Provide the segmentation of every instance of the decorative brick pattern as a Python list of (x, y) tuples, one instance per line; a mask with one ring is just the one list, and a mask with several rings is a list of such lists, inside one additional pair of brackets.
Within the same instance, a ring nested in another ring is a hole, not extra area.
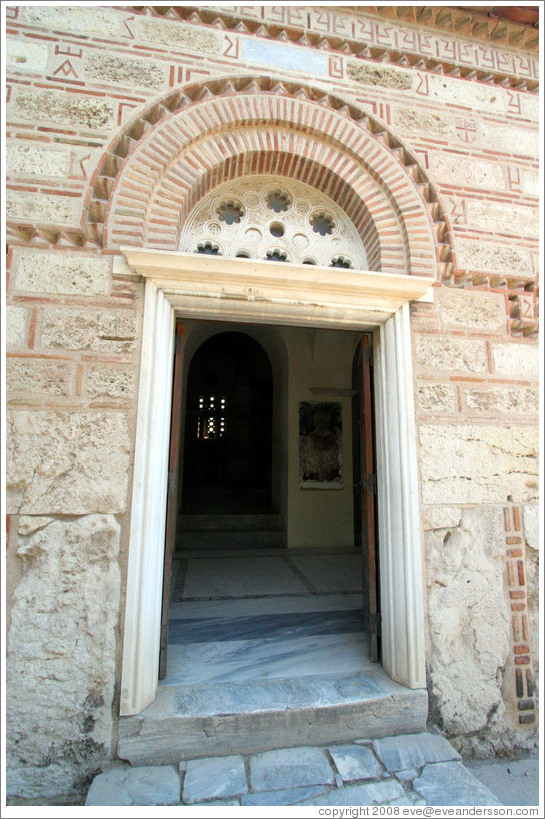
[[(373, 269), (443, 276), (451, 275), (449, 238), (445, 217), (429, 182), (416, 161), (382, 125), (364, 113), (323, 92), (298, 85), (242, 78), (232, 81), (208, 83), (177, 92), (132, 125), (105, 158), (93, 191), (89, 192), (89, 218), (96, 241), (109, 248), (128, 243), (173, 250), (178, 249), (180, 225), (192, 207), (211, 187), (241, 175), (241, 163), (248, 163), (244, 173), (278, 173), (283, 164), (285, 176), (298, 175), (339, 201), (363, 238)], [(437, 238), (437, 249), (430, 245), (430, 227)], [(116, 176), (120, 161), (127, 157), (121, 176)], [(108, 230), (104, 236), (102, 225), (108, 213)]]
[[(350, 14), (332, 9), (249, 6), (218, 7), (211, 9), (184, 6), (130, 7), (137, 14), (150, 14), (228, 30), (232, 29), (259, 37), (335, 50), (384, 62), (403, 64), (416, 62), (416, 55), (427, 70), (502, 84), (508, 83), (520, 88), (534, 88), (538, 70), (538, 59), (505, 49), (505, 44), (537, 50), (539, 41), (538, 32), (517, 24), (491, 19), (483, 24), (483, 17), (461, 9), (443, 9), (434, 6), (416, 7), (389, 6), (366, 7), (367, 14), (357, 13)], [(465, 39), (463, 35), (489, 40), (486, 45)], [(503, 48), (489, 44), (492, 30), (495, 42)], [(414, 28), (410, 25), (424, 26), (429, 30)], [(376, 16), (389, 18), (385, 23)], [(441, 30), (441, 34), (433, 33), (433, 28)], [(453, 37), (451, 31), (463, 36)]]
[(526, 580), (525, 575), (525, 545), (520, 506), (505, 506), (504, 511), (504, 519), (507, 583), (512, 615), (513, 641), (513, 657), (515, 668), (515, 690), (519, 724), (532, 726), (536, 720), (535, 686), (531, 647), (530, 648), (531, 637), (529, 629)]

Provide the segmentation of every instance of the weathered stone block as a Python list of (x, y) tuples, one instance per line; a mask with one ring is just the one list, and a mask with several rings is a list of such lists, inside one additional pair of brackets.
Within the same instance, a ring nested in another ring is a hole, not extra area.
[[(320, 796), (312, 799), (301, 801), (299, 805), (335, 805), (348, 806), (387, 805), (405, 797), (405, 793), (400, 783), (392, 779), (375, 782), (371, 782), (359, 785), (352, 785), (342, 788), (333, 790), (324, 796)], [(411, 804), (407, 800), (400, 804)]]
[(459, 425), (421, 425), (419, 430), (422, 495), (423, 502), (428, 504), (501, 503), (507, 501), (507, 495), (511, 495), (515, 502), (528, 502), (536, 498), (538, 487), (538, 453), (539, 449), (538, 430), (533, 426), (463, 424)]
[(347, 68), (348, 77), (362, 84), (402, 90), (407, 90), (412, 88), (416, 81), (413, 72), (374, 63), (367, 63), (363, 61), (348, 61)]
[(416, 364), (421, 371), (472, 374), (486, 372), (487, 364), (485, 342), (477, 339), (468, 339), (438, 335), (417, 334), (414, 338)]
[(215, 31), (205, 30), (175, 21), (151, 19), (146, 17), (137, 17), (133, 24), (138, 38), (144, 41), (169, 45), (202, 53), (219, 55), (221, 51), (222, 37), (220, 33)]
[(449, 134), (451, 130), (451, 123), (449, 118), (445, 118), (443, 115), (411, 108), (395, 108), (393, 113), (394, 125), (402, 131), (407, 132), (412, 134), (425, 133), (431, 136), (443, 136)]
[(179, 804), (180, 798), (180, 778), (172, 766), (140, 766), (136, 768), (111, 770), (99, 775), (94, 779), (88, 792), (85, 806), (162, 806)]
[(120, 512), (125, 509), (129, 458), (129, 439), (126, 417), (120, 412), (46, 412), (15, 410), (8, 413), (6, 428), (10, 447), (7, 459), (6, 493), (8, 513), (81, 515), (96, 512)]
[(133, 397), (136, 383), (136, 372), (134, 368), (118, 366), (102, 365), (94, 365), (89, 367), (86, 382), (86, 393), (90, 399), (129, 399)]
[(445, 738), (437, 734), (424, 732), (422, 733), (389, 737), (382, 739), (374, 740), (373, 745), (375, 751), (388, 771), (395, 772), (412, 768), (419, 768), (428, 763), (438, 763), (453, 760), (461, 760), (460, 755)]
[(65, 308), (48, 308), (44, 310), (42, 333), (42, 345), (47, 348), (70, 350), (88, 350), (112, 353), (131, 353), (136, 349), (137, 317), (133, 311), (91, 310), (77, 310)]
[[(487, 86), (481, 83), (469, 83), (463, 79), (431, 74), (428, 78), (427, 85), (430, 100), (439, 102), (446, 106), (465, 106), (475, 111), (481, 111), (503, 115), (509, 113), (509, 107), (512, 101), (511, 93), (498, 86)], [(534, 95), (521, 95), (521, 97), (535, 97), (531, 99), (520, 99), (521, 114), (523, 109), (526, 117), (537, 122), (539, 117), (538, 99)]]
[(424, 797), (428, 805), (439, 806), (493, 806), (502, 804), (487, 787), (477, 779), (459, 762), (446, 762), (439, 764), (426, 766), (421, 775), (413, 784), (415, 791)]
[(248, 792), (244, 760), (241, 755), (222, 757), (214, 757), (192, 760), (187, 763), (183, 792), (183, 801), (188, 805), (208, 799), (237, 796)]
[(36, 221), (59, 224), (69, 224), (75, 221), (74, 206), (74, 198), (36, 193), (17, 192), (11, 191), (6, 194), (6, 214), (8, 218), (29, 221)]
[(477, 241), (456, 237), (455, 243), (457, 266), (461, 269), (484, 271), (501, 275), (507, 274), (525, 276), (532, 274), (532, 261), (528, 252), (511, 246), (499, 245), (484, 241), (480, 237)]
[(17, 144), (11, 141), (6, 147), (6, 169), (8, 174), (37, 176), (44, 177), (64, 177), (68, 171), (69, 156), (67, 152), (30, 144)]
[(473, 188), (483, 188), (489, 190), (505, 190), (506, 186), (505, 177), (501, 165), (486, 160), (473, 158), (459, 153), (450, 154), (445, 151), (438, 152), (428, 151), (429, 169), (438, 182), (446, 182)]
[(69, 31), (82, 35), (86, 34), (106, 36), (118, 36), (122, 25), (121, 17), (115, 12), (100, 8), (64, 5), (43, 7), (27, 6), (19, 7), (19, 15), (18, 19), (29, 24), (59, 31)]
[(126, 57), (118, 57), (111, 54), (93, 53), (85, 58), (85, 70), (88, 77), (92, 79), (104, 82), (128, 85), (131, 87), (160, 88), (165, 84), (168, 78), (168, 67), (156, 62), (149, 63), (142, 60), (130, 59)]
[(427, 603), (429, 634), (428, 663), (436, 721), (452, 736), (486, 729), (490, 717), (495, 713), (500, 721), (505, 713), (500, 670), (505, 666), (510, 650), (510, 614), (503, 589), (503, 575), (505, 568), (505, 555), (502, 506), (464, 509), (458, 524), (446, 529), (429, 530), (426, 535), (426, 569), (428, 593)]
[(319, 786), (298, 787), (289, 789), (274, 791), (261, 792), (242, 795), (241, 802), (241, 806), (283, 806), (296, 804), (302, 801), (319, 795), (325, 791), (324, 786), (318, 785)]
[(425, 530), (443, 529), (455, 527), (459, 525), (463, 511), (459, 507), (447, 506), (439, 506), (437, 507), (424, 507), (422, 513), (422, 524)]
[(541, 191), (539, 179), (539, 171), (521, 167), (520, 170), (520, 184), (523, 193), (528, 196), (539, 197)]
[(483, 229), (498, 233), (537, 238), (539, 229), (539, 212), (536, 204), (535, 208), (518, 204), (509, 204), (466, 198), (464, 207), (468, 228), (473, 229)]
[(445, 329), (456, 329), (465, 328), (486, 333), (501, 333), (506, 331), (506, 317), (504, 296), (499, 293), (485, 293), (455, 290), (451, 288), (442, 288), (435, 291), (435, 297), (440, 325)]
[(111, 258), (94, 255), (65, 252), (46, 251), (27, 248), (14, 248), (14, 266), (16, 270), (16, 289), (27, 292), (75, 295), (89, 295), (108, 294), (110, 285)]
[(16, 72), (44, 73), (48, 61), (49, 49), (47, 44), (26, 40), (19, 40), (12, 37), (7, 37), (5, 41), (5, 58), (7, 70), (12, 69)]
[(529, 548), (537, 551), (540, 549), (539, 528), (539, 506), (535, 505), (523, 506), (523, 527), (526, 543)]
[(359, 780), (379, 778), (382, 774), (382, 769), (377, 759), (370, 748), (353, 744), (348, 744), (341, 746), (330, 746), (328, 749), (332, 757), (336, 767), (342, 778), (343, 782), (347, 782)]
[(13, 305), (7, 305), (5, 310), (6, 342), (7, 349), (26, 346), (27, 342), (27, 322), (28, 312), (26, 308)]
[(499, 344), (493, 343), (491, 346), (494, 365), (494, 371), (496, 375), (509, 376), (525, 379), (537, 380), (539, 376), (539, 348), (537, 344), (524, 344), (514, 341), (510, 343)]
[(251, 757), (250, 762), (250, 782), (253, 789), (259, 791), (273, 790), (322, 784), (333, 784), (334, 778), (332, 770), (325, 753), (322, 749), (307, 747), (268, 751)]
[(113, 116), (114, 110), (112, 101), (71, 95), (55, 90), (23, 90), (19, 89), (15, 95), (14, 112), (17, 117), (34, 122), (48, 121), (66, 126), (68, 124), (99, 130), (108, 129), (113, 126)]
[(526, 156), (534, 158), (539, 154), (539, 133), (537, 128), (532, 128), (516, 127), (511, 122), (508, 128), (498, 128), (495, 124), (484, 122), (479, 123), (479, 136), (476, 143), (484, 147), (494, 145), (495, 151), (504, 152), (509, 156), (515, 152), (520, 156)]
[(8, 359), (6, 369), (6, 387), (8, 400), (15, 395), (24, 397), (39, 396), (69, 396), (73, 391), (75, 368), (73, 364), (66, 362), (58, 362), (46, 360), (26, 359)]
[(472, 415), (478, 416), (495, 415), (508, 416), (533, 415), (537, 417), (539, 410), (539, 395), (537, 390), (528, 388), (507, 388), (503, 387), (491, 388), (479, 388), (463, 391), (463, 402)]
[(94, 514), (73, 520), (50, 520), (26, 537), (20, 537), (17, 554), (23, 565), (22, 579), (15, 590), (8, 641), (7, 671), (9, 683), (7, 706), (8, 738), (7, 745), (8, 793), (30, 798), (61, 793), (80, 786), (111, 752), (112, 715), (116, 662), (116, 637), (119, 614), (120, 573), (118, 562), (120, 528), (113, 515)]
[(421, 413), (437, 415), (454, 415), (457, 411), (457, 399), (456, 390), (453, 386), (439, 383), (419, 383), (416, 392), (416, 402), (418, 411)]

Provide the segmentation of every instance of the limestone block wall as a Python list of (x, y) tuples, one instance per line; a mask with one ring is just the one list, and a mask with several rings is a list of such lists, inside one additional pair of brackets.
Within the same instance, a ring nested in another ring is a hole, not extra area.
[[(437, 271), (434, 303), (413, 306), (412, 326), (427, 600), (427, 649), (433, 718), (463, 748), (486, 754), (495, 749), (525, 747), (535, 741), (537, 653), (537, 492), (538, 162), (537, 31), (445, 6), (357, 8), (266, 6), (74, 7), (6, 6), (7, 191), (6, 320), (8, 393), (7, 528), (9, 687), (9, 789), (23, 797), (51, 794), (80, 785), (114, 749), (120, 667), (143, 301), (142, 281), (112, 274), (112, 261), (122, 244), (175, 248), (182, 200), (188, 208), (213, 186), (242, 173), (284, 173), (327, 188), (355, 221), (359, 131), (375, 170), (368, 204), (379, 231), (366, 225), (371, 257), (388, 270)], [(124, 175), (121, 196), (116, 184), (141, 146), (143, 176)], [(188, 152), (210, 128), (207, 140), (185, 165), (178, 153), (182, 138)], [(223, 134), (220, 109), (196, 105), (218, 98), (229, 116), (229, 131)], [(402, 168), (405, 181), (386, 196), (383, 186)], [(187, 109), (194, 112), (170, 127), (171, 119)], [(432, 236), (436, 258), (425, 252)]]
[(537, 715), (538, 630), (535, 615), (535, 566), (537, 561), (538, 439), (538, 349), (534, 341), (509, 338), (504, 294), (464, 290), (439, 292), (433, 305), (413, 307), (413, 352), (426, 570), (429, 686), (433, 717), (463, 751), (485, 754), (532, 746)]

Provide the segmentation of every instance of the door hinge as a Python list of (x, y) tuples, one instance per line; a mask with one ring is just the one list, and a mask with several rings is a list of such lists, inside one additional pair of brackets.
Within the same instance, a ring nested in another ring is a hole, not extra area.
[(370, 626), (371, 630), (375, 632), (377, 636), (381, 637), (381, 613), (377, 612), (370, 614)]
[(377, 478), (375, 473), (371, 473), (366, 476), (365, 483), (365, 489), (370, 495), (371, 493), (376, 494), (377, 490)]
[(377, 483), (376, 474), (369, 474), (359, 481), (354, 483), (354, 487), (356, 491), (361, 492), (376, 494), (377, 490)]
[(173, 491), (175, 483), (175, 472), (173, 471), (168, 471), (168, 490), (169, 492)]

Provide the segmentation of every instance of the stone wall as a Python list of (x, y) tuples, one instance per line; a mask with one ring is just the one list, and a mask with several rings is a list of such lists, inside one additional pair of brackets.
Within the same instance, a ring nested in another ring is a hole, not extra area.
[[(399, 270), (409, 257), (402, 240), (389, 249), (386, 237), (407, 235), (413, 272), (431, 267), (423, 249), (434, 232), (438, 276), (434, 304), (416, 304), (411, 315), (427, 591), (428, 657), (432, 718), (461, 748), (483, 753), (531, 745), (535, 741), (537, 650), (537, 276), (538, 116), (536, 39), (532, 31), (506, 23), (494, 33), (460, 10), (385, 8), (374, 13), (318, 7), (68, 7), (53, 7), (7, 6), (7, 282), (6, 315), (9, 452), (7, 460), (9, 716), (10, 792), (31, 797), (77, 788), (114, 749), (121, 652), (143, 301), (142, 282), (112, 274), (112, 259), (121, 244), (140, 244), (147, 208), (142, 192), (175, 150), (169, 120), (185, 107), (219, 96), (235, 120), (243, 121), (245, 104), (232, 83), (241, 77), (272, 98), (269, 105), (286, 119), (296, 104), (307, 111), (307, 124), (297, 137), (278, 121), (240, 130), (240, 151), (265, 151), (272, 127), (283, 152), (273, 172), (303, 173), (320, 185), (319, 165), (298, 164), (297, 150), (312, 152), (315, 163), (342, 150), (343, 134), (365, 122), (389, 160), (382, 173), (390, 179), (398, 167), (413, 180), (414, 208), (378, 198), (379, 184), (368, 201), (379, 224), (383, 208), (394, 214), (382, 225), (383, 269)], [(196, 161), (172, 179), (191, 205), (202, 195), (201, 180), (216, 185), (241, 169), (244, 159), (223, 160), (237, 146), (236, 127), (222, 138), (222, 157), (212, 138)], [(166, 247), (176, 240), (179, 217), (165, 187), (156, 198), (147, 236), (149, 247)], [(149, 178), (125, 178), (121, 197), (114, 186), (124, 162), (141, 145)], [(176, 134), (192, 146), (211, 122), (180, 116)], [(157, 123), (161, 141), (147, 155), (145, 143)], [(345, 157), (339, 163), (351, 179), (355, 169)], [(185, 192), (189, 176), (197, 182)]]
[(538, 349), (535, 342), (508, 337), (503, 294), (463, 290), (452, 293), (441, 291), (432, 306), (413, 306), (413, 346), (427, 588), (428, 664), (431, 716), (463, 752), (487, 755), (534, 747), (535, 732), (537, 699), (538, 629), (535, 615), (538, 491)]

